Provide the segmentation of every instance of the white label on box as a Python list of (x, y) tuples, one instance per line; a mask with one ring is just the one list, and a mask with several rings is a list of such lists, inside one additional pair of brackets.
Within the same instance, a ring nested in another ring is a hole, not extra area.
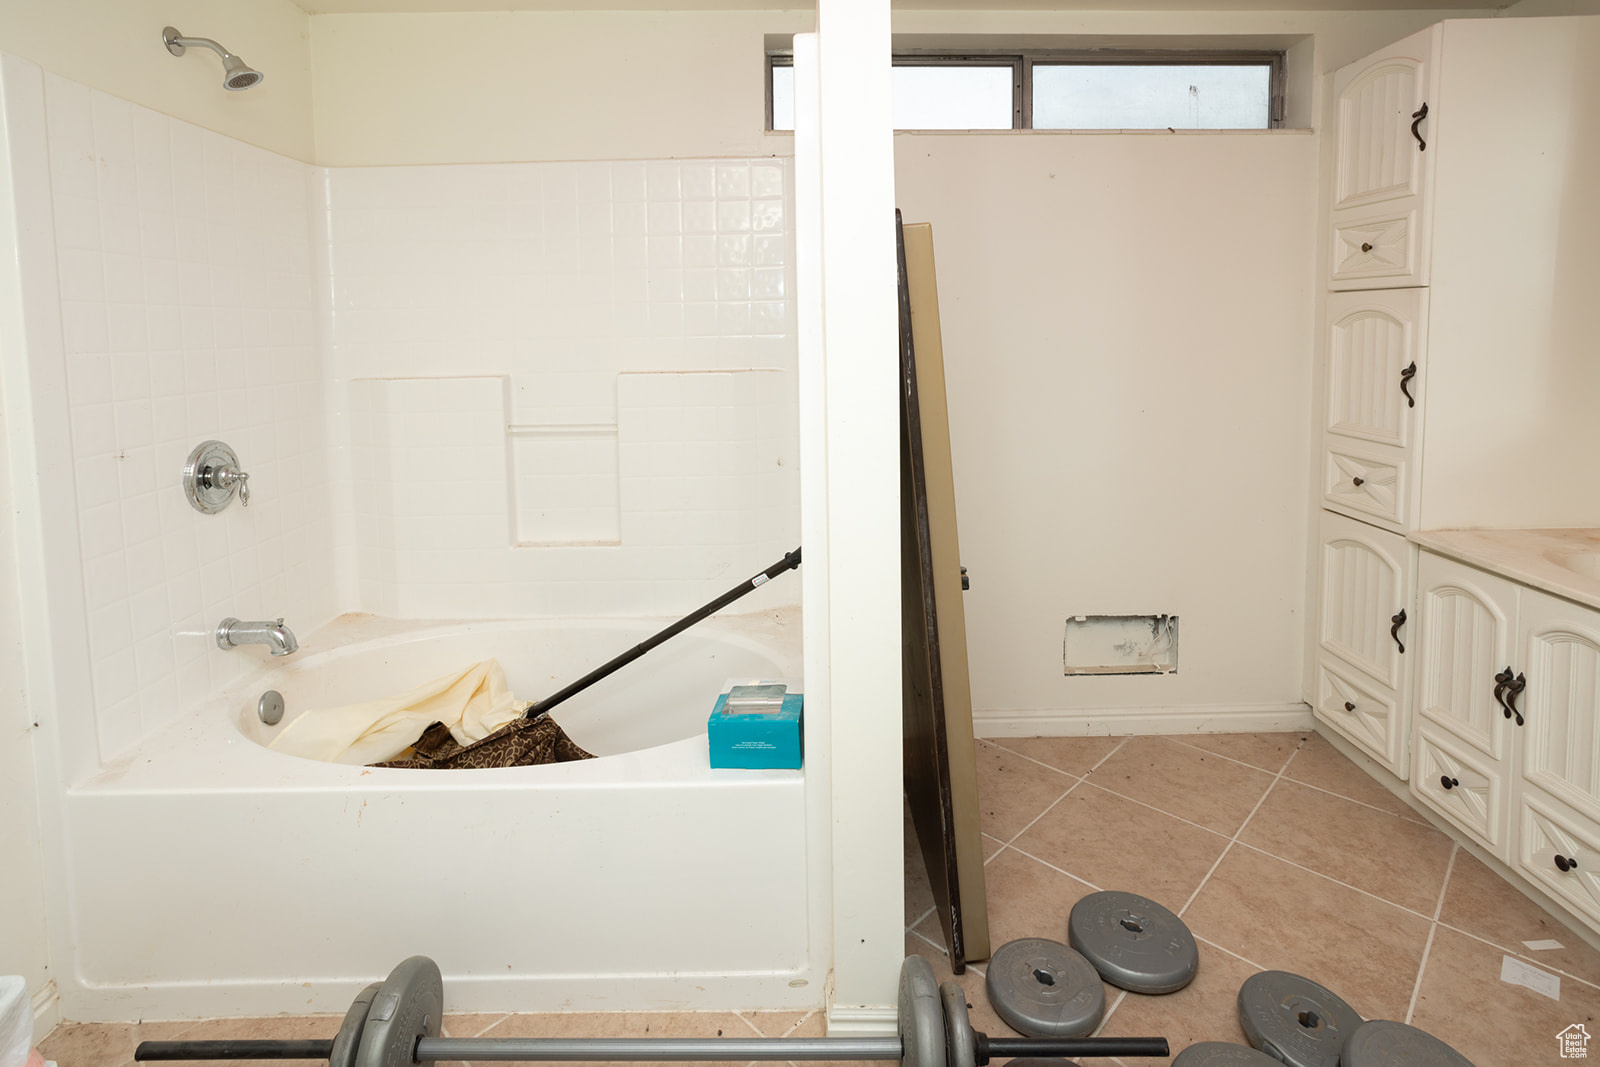
[(1523, 941), (1523, 943), (1530, 951), (1541, 951), (1560, 950), (1564, 948), (1562, 943), (1553, 939), (1542, 939), (1544, 940)]
[(1506, 983), (1521, 986), (1555, 1000), (1560, 1001), (1560, 977), (1518, 960), (1510, 956), (1503, 956), (1501, 980)]

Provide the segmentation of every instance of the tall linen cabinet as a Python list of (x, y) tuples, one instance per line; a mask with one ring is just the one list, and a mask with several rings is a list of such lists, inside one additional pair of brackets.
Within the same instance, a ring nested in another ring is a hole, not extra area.
[(1592, 249), (1600, 237), (1600, 36), (1600, 18), (1452, 20), (1436, 24), (1340, 70), (1333, 81), (1334, 161), (1326, 188), (1328, 225), (1320, 349), (1325, 374), (1321, 409), (1319, 594), (1312, 704), (1317, 717), (1401, 779), (1411, 777), (1416, 652), (1418, 551), (1405, 534), (1430, 529), (1563, 527), (1594, 524), (1600, 487), (1589, 484), (1600, 447), (1600, 420), (1586, 403), (1600, 370), (1592, 344), (1574, 344), (1580, 287), (1593, 284)]

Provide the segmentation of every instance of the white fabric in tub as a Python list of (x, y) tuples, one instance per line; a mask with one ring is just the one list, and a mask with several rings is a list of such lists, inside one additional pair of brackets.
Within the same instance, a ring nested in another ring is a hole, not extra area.
[(462, 671), (436, 678), (399, 695), (335, 708), (309, 710), (290, 722), (270, 744), (270, 749), (295, 756), (345, 764), (364, 765), (398, 758), (434, 721), (446, 724), (457, 743), (465, 746), (499, 729), (520, 715), (524, 705), (511, 694), (498, 660), (483, 660)]

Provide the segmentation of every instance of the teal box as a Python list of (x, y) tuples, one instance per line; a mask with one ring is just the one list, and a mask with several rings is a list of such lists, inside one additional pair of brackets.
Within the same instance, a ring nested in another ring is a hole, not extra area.
[(708, 721), (710, 764), (712, 768), (764, 769), (769, 768), (798, 769), (802, 766), (803, 736), (803, 694), (785, 692), (779, 709), (755, 714), (730, 714), (726, 712), (727, 692), (718, 697)]

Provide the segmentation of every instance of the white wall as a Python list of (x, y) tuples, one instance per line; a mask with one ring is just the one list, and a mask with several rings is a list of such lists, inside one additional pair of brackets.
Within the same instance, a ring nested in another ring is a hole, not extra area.
[[(1316, 144), (1309, 134), (902, 136), (897, 139), (897, 193), (907, 220), (933, 223), (963, 558), (973, 580), (966, 601), (974, 706), (980, 719), (1051, 712), (1039, 726), (1117, 731), (1118, 717), (1094, 709), (1185, 708), (1213, 715), (1228, 707), (1286, 706), (1298, 700), (1310, 331)], [(1067, 615), (1171, 613), (1180, 616), (1180, 670), (1170, 676), (1062, 677), (1062, 639)]]
[(321, 15), (312, 17), (317, 155), (327, 165), (556, 160), (595, 160), (767, 155), (792, 152), (792, 136), (764, 134), (764, 34), (809, 30), (816, 20), (810, 13), (746, 11), (696, 12), (522, 12), (437, 14)]
[[(201, 0), (9, 0), (0, 6), (0, 51), (25, 58), (79, 83), (197, 125), (308, 162), (313, 159), (309, 20), (291, 0), (231, 0), (227, 4)], [(208, 49), (192, 50), (183, 57), (170, 56), (161, 40), (162, 29), (169, 24), (188, 36), (212, 38), (267, 76), (261, 84), (243, 93), (223, 90), (221, 59)]]

